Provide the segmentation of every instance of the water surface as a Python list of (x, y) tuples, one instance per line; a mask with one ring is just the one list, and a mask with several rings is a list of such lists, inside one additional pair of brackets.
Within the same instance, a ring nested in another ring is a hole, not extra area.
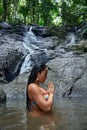
[(30, 116), (26, 110), (25, 103), (25, 101), (23, 100), (7, 101), (7, 103), (5, 104), (0, 104), (0, 130), (87, 130), (87, 99), (79, 98), (69, 99), (63, 98), (65, 99), (57, 99), (54, 103), (53, 112), (48, 115), (45, 115), (37, 117), (30, 117)]

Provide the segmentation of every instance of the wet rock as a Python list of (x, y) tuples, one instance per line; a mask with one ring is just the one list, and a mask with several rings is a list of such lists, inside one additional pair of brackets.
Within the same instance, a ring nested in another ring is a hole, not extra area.
[(33, 63), (33, 64), (46, 63), (50, 60), (54, 58), (49, 56), (51, 55), (47, 55), (46, 52), (42, 51), (43, 52), (38, 52), (32, 55), (31, 56), (31, 60)]
[(7, 29), (12, 28), (11, 25), (5, 22), (0, 22), (0, 29)]
[(82, 97), (87, 96), (87, 57), (86, 55), (82, 55), (82, 57), (73, 55), (72, 59), (68, 54), (67, 57), (57, 58), (48, 62), (48, 66), (51, 68), (50, 72), (48, 76), (48, 80), (50, 80), (51, 79), (54, 83), (55, 84), (56, 92), (59, 96), (70, 97)]
[(53, 36), (52, 32), (51, 34), (48, 27), (42, 26), (33, 26), (32, 30), (36, 36), (40, 36), (45, 38), (46, 37)]
[(5, 92), (1, 89), (0, 90), (0, 103), (6, 102), (6, 96)]
[(11, 38), (9, 42), (10, 43), (6, 43), (6, 42), (0, 46), (0, 50), (4, 50), (2, 51), (0, 51), (0, 76), (1, 74), (0, 79), (0, 81), (3, 82), (6, 80), (9, 82), (11, 81), (19, 74), (21, 65), (24, 60), (24, 58), (26, 54), (24, 49), (21, 45), (20, 47), (20, 43), (16, 42), (16, 43), (12, 41), (11, 43)]

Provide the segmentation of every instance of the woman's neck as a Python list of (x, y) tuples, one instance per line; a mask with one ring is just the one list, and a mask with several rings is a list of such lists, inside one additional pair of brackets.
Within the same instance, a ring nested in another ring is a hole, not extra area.
[(39, 82), (36, 80), (33, 82), (38, 85), (39, 85)]

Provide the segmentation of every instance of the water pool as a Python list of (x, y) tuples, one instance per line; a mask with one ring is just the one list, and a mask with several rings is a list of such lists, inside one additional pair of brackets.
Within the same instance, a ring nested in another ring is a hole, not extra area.
[(69, 99), (63, 98), (65, 99), (58, 99), (54, 101), (53, 113), (49, 114), (50, 115), (46, 115), (35, 117), (30, 117), (27, 111), (26, 110), (25, 100), (11, 100), (13, 101), (8, 100), (6, 104), (0, 104), (0, 130), (87, 130), (87, 99), (79, 98), (73, 98)]

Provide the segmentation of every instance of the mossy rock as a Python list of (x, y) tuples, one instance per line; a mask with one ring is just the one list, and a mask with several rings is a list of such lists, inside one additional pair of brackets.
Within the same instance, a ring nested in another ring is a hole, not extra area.
[(87, 41), (82, 41), (79, 43), (75, 44), (70, 47), (73, 51), (80, 51), (85, 53), (86, 51), (87, 53)]

